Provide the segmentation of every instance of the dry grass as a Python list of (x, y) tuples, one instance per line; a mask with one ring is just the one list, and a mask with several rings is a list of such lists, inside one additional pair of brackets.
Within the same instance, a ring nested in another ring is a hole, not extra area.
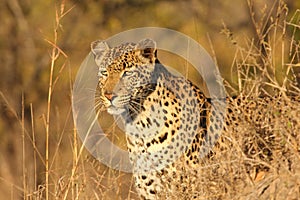
[[(222, 32), (231, 43), (236, 52), (232, 62), (232, 80), (224, 80), (229, 96), (238, 95), (237, 99), (230, 99), (228, 116), (227, 120), (229, 124), (215, 149), (215, 153), (199, 167), (198, 187), (201, 194), (200, 199), (297, 199), (300, 195), (300, 80), (300, 45), (299, 41), (300, 29), (300, 9), (289, 15), (287, 6), (281, 1), (275, 1), (271, 10), (258, 18), (254, 10), (254, 3), (249, 0), (248, 5), (253, 25), (256, 33), (254, 38), (246, 38), (243, 42), (236, 38), (234, 33), (224, 24)], [(51, 120), (60, 119), (59, 108), (52, 107), (53, 96), (62, 71), (66, 70), (68, 65), (66, 53), (59, 48), (58, 43), (62, 20), (72, 9), (67, 10), (63, 1), (56, 11), (56, 18), (53, 39), (45, 39), (51, 46), (47, 105), (45, 113), (40, 117), (40, 121), (36, 122), (34, 105), (30, 105), (29, 117), (26, 113), (26, 97), (22, 96), (21, 117), (15, 108), (0, 90), (0, 96), (12, 118), (17, 121), (21, 131), (22, 141), (22, 185), (18, 185), (7, 179), (0, 177), (0, 181), (9, 186), (10, 199), (139, 199), (134, 189), (131, 175), (110, 169), (102, 165), (96, 160), (90, 157), (77, 137), (76, 128), (69, 130), (65, 128), (67, 123), (71, 123), (71, 108), (61, 128), (57, 128)], [(123, 139), (118, 140), (120, 131), (116, 131), (116, 125), (107, 127), (116, 143), (122, 143)], [(37, 123), (44, 123), (44, 136), (36, 135), (35, 127)], [(59, 156), (67, 151), (68, 160)], [(62, 142), (69, 143), (68, 149), (61, 146)], [(37, 141), (43, 141), (43, 151)], [(30, 126), (26, 126), (25, 118), (30, 122)], [(70, 89), (73, 85), (70, 76)], [(171, 198), (173, 194), (167, 194)]]

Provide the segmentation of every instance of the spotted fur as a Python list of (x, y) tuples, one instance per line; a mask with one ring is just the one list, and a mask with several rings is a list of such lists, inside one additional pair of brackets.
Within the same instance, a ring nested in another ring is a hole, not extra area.
[[(128, 151), (130, 156), (130, 160), (134, 167), (134, 175), (136, 188), (141, 198), (146, 199), (159, 199), (163, 193), (173, 193), (182, 190), (197, 198), (197, 191), (189, 186), (194, 182), (193, 177), (188, 177), (185, 172), (189, 169), (193, 171), (200, 161), (199, 154), (204, 154), (208, 151), (206, 147), (219, 137), (216, 135), (208, 135), (207, 128), (210, 127), (212, 133), (220, 124), (216, 119), (212, 119), (210, 114), (215, 112), (208, 98), (203, 94), (199, 88), (182, 76), (176, 76), (169, 72), (158, 60), (155, 41), (146, 39), (136, 43), (128, 43), (112, 48), (102, 41), (95, 41), (90, 46), (95, 57), (95, 61), (99, 69), (99, 87), (98, 106), (112, 115), (119, 115), (124, 119)], [(215, 126), (210, 126), (211, 120), (215, 120)], [(187, 173), (191, 176), (194, 173)]]

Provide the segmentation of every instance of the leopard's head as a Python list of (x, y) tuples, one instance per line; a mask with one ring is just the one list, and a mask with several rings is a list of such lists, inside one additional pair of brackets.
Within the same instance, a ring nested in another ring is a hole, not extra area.
[(145, 97), (145, 93), (153, 91), (152, 77), (156, 61), (157, 63), (156, 51), (156, 43), (150, 39), (144, 39), (137, 43), (128, 43), (122, 44), (116, 47), (109, 47), (107, 43), (103, 41), (96, 41), (91, 43), (91, 50), (94, 55), (95, 61), (99, 71), (98, 72), (99, 81), (98, 88), (98, 95), (96, 102), (99, 106), (113, 115), (120, 115), (126, 111), (132, 112), (140, 109), (141, 102)]

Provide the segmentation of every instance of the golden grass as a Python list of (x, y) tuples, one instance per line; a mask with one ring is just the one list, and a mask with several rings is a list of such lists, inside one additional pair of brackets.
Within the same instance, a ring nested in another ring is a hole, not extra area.
[[(269, 12), (257, 19), (255, 14), (253, 1), (248, 0), (248, 5), (255, 32), (254, 38), (247, 38), (241, 42), (225, 24), (222, 32), (230, 41), (236, 52), (232, 62), (232, 80), (223, 80), (229, 96), (238, 95), (240, 100), (231, 99), (229, 107), (234, 113), (229, 113), (227, 121), (231, 123), (226, 129), (215, 149), (215, 153), (199, 167), (199, 177), (198, 187), (201, 194), (200, 199), (297, 199), (300, 195), (300, 96), (299, 82), (300, 78), (300, 46), (299, 42), (300, 26), (300, 9), (290, 15), (286, 4), (282, 1), (276, 1)], [(11, 199), (104, 199), (138, 199), (131, 175), (110, 169), (102, 165), (84, 151), (84, 147), (77, 137), (76, 127), (71, 130), (65, 130), (66, 123), (72, 123), (70, 119), (70, 108), (61, 131), (52, 120), (59, 119), (59, 108), (52, 107), (55, 93), (55, 86), (61, 77), (61, 72), (67, 69), (67, 54), (59, 47), (58, 43), (62, 20), (73, 8), (66, 10), (64, 0), (56, 10), (53, 39), (44, 39), (50, 46), (50, 56), (48, 94), (45, 112), (36, 123), (34, 104), (30, 104), (29, 117), (26, 113), (26, 97), (22, 96), (21, 105), (21, 117), (1, 90), (0, 97), (20, 128), (22, 149), (22, 185), (18, 185), (13, 179), (5, 179), (0, 176), (0, 181), (9, 186)], [(37, 123), (44, 123), (44, 136), (37, 135), (35, 128)], [(108, 128), (115, 139), (120, 132), (115, 133), (115, 124)], [(181, 194), (165, 194), (170, 198), (178, 198)], [(30, 124), (29, 129), (26, 123), (26, 117)], [(62, 142), (69, 143), (62, 147)], [(70, 78), (70, 88), (73, 86)]]

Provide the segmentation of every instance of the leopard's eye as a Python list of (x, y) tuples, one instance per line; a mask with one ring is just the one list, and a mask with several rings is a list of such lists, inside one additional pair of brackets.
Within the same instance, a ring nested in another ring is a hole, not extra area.
[(123, 76), (129, 76), (133, 74), (135, 72), (131, 71), (125, 71), (123, 74)]

